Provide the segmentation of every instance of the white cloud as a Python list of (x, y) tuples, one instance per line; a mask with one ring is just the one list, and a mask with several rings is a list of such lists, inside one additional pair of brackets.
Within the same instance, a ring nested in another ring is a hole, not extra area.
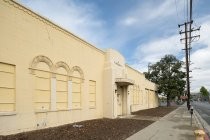
[[(47, 17), (54, 22), (71, 31), (72, 31), (89, 42), (94, 44), (98, 47), (103, 48), (109, 47), (123, 49), (119, 47), (124, 46), (134, 39), (142, 37), (145, 33), (147, 35), (143, 37), (148, 39), (150, 37), (148, 34), (159, 34), (159, 38), (154, 38), (155, 35), (150, 40), (145, 43), (140, 43), (135, 50), (135, 46), (131, 46), (135, 51), (132, 58), (137, 62), (131, 62), (133, 67), (141, 71), (147, 71), (147, 64), (150, 62), (154, 63), (166, 54), (173, 54), (184, 60), (184, 51), (180, 51), (185, 46), (179, 42), (180, 36), (176, 34), (168, 36), (171, 29), (167, 27), (167, 24), (180, 24), (182, 19), (175, 20), (179, 14), (179, 12), (183, 12), (184, 1), (177, 1), (178, 15), (176, 12), (176, 7), (174, 1), (165, 0), (160, 3), (156, 1), (141, 1), (130, 9), (130, 11), (125, 11), (119, 14), (120, 19), (116, 24), (112, 26), (108, 23), (106, 23), (105, 19), (99, 15), (100, 9), (93, 4), (80, 1), (74, 1), (60, 0), (59, 2), (55, 0), (50, 0), (46, 1), (42, 0), (20, 0), (29, 7)], [(205, 17), (201, 17), (198, 21), (202, 26), (200, 34), (201, 34), (201, 39), (197, 43), (193, 43), (193, 48), (191, 59), (194, 64), (190, 67), (200, 67), (202, 70), (196, 70), (191, 73), (193, 77), (192, 86), (192, 90), (200, 89), (200, 86), (206, 85), (209, 90), (210, 88), (210, 70), (210, 62), (208, 57), (210, 54), (210, 16)], [(165, 33), (167, 37), (162, 37)], [(158, 31), (153, 29), (161, 29)]]
[[(197, 49), (196, 51), (192, 53), (191, 58), (193, 64), (191, 67), (191, 69), (196, 68), (201, 68), (196, 70), (193, 70), (191, 75), (193, 76), (192, 81), (192, 89), (195, 91), (199, 91), (199, 90), (201, 86), (205, 86), (209, 91), (210, 87), (210, 19), (206, 17), (206, 21), (201, 25), (201, 31), (200, 33), (201, 37), (199, 41), (194, 44), (193, 45), (193, 49), (196, 49)], [(200, 48), (195, 48), (198, 46), (196, 45), (202, 45), (206, 47)]]
[[(191, 60), (193, 64), (189, 68), (192, 69), (192, 73), (189, 74), (193, 77), (191, 80), (191, 90), (194, 92), (199, 92), (199, 90), (201, 86), (205, 86), (209, 91), (210, 87), (210, 18), (207, 16), (206, 20), (202, 19), (203, 22), (201, 26), (201, 30), (200, 33), (201, 37), (199, 41), (195, 43), (192, 43), (193, 50), (191, 54)], [(168, 38), (163, 39), (159, 39), (153, 40), (144, 44), (142, 44), (137, 47), (135, 55), (134, 55), (137, 60), (138, 61), (131, 66), (135, 67), (141, 71), (147, 71), (147, 66), (149, 62), (155, 62), (159, 61), (161, 57), (162, 57), (166, 54), (172, 54), (176, 56), (179, 56), (180, 54), (184, 55), (184, 52), (181, 51), (184, 45), (180, 44), (179, 40), (181, 36), (175, 35)], [(181, 60), (185, 60), (186, 59), (182, 56)], [(200, 49), (200, 46), (204, 46), (202, 47)]]
[(99, 11), (96, 6), (90, 3), (79, 3), (76, 1), (70, 1), (62, 0), (58, 2), (55, 0), (47, 0), (49, 1), (39, 0), (32, 1), (26, 0), (22, 0), (22, 3), (31, 8), (35, 11), (46, 17), (59, 25), (76, 34), (83, 38), (89, 42), (94, 44), (100, 47), (106, 47), (104, 46), (103, 46), (105, 38), (106, 38), (106, 32), (104, 28), (105, 22), (104, 20), (99, 18), (99, 17), (95, 11)]
[[(122, 25), (129, 26), (141, 26), (147, 24), (153, 24), (159, 22), (163, 22), (166, 20), (162, 20), (169, 17), (171, 18), (177, 16), (176, 13), (175, 2), (173, 1), (166, 0), (159, 3), (154, 2), (156, 1), (146, 1), (144, 4), (141, 0), (139, 3), (136, 7), (130, 11), (125, 15), (120, 22)], [(177, 6), (182, 8), (178, 9), (181, 10), (182, 10), (183, 1), (177, 1)]]
[(125, 19), (124, 22), (125, 25), (132, 25), (137, 22), (137, 19), (132, 17), (129, 17)]
[[(175, 35), (168, 38), (155, 40), (147, 43), (146, 44), (142, 44), (137, 47), (134, 56), (134, 58), (138, 60), (137, 65), (137, 66), (133, 66), (136, 67), (140, 70), (143, 71), (146, 69), (145, 66), (147, 66), (148, 63), (154, 63), (160, 60), (164, 55), (169, 54), (178, 55), (178, 53), (181, 53), (182, 45), (181, 43), (180, 45), (179, 38), (181, 38), (177, 35)], [(138, 63), (139, 61), (141, 65), (139, 66), (144, 66), (142, 67), (138, 67), (138, 65), (140, 65)]]
[[(201, 69), (196, 69), (191, 73), (189, 74), (193, 77), (191, 80), (191, 90), (195, 92), (196, 91), (198, 92), (201, 86), (205, 86), (209, 91), (210, 87), (210, 19), (208, 16), (203, 22), (201, 26), (201, 30), (200, 32), (201, 38), (198, 42), (194, 43), (192, 43), (193, 47), (193, 50), (191, 54), (191, 60), (193, 64), (192, 64), (190, 68), (192, 69), (196, 68), (200, 68)], [(180, 36), (176, 35), (172, 36), (164, 39), (160, 39), (154, 40), (144, 44), (139, 45), (136, 50), (134, 56), (137, 61), (132, 66), (136, 68), (141, 71), (147, 71), (147, 66), (149, 62), (150, 62), (154, 63), (158, 61), (166, 54), (172, 54), (179, 57), (181, 56), (180, 60), (185, 60), (184, 55), (184, 51), (180, 50), (185, 46), (179, 42)], [(201, 48), (196, 48), (198, 44)]]

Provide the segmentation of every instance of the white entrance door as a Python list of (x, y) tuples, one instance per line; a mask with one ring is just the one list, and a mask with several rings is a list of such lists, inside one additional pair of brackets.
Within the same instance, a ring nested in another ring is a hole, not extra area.
[(123, 105), (122, 102), (122, 98), (123, 92), (122, 87), (118, 87), (117, 90), (117, 114), (118, 116), (122, 115), (122, 109)]

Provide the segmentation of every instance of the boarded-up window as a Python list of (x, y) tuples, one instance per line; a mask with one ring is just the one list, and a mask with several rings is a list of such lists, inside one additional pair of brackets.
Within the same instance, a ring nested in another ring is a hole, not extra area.
[(0, 61), (0, 112), (8, 112), (15, 111), (15, 93), (15, 66), (13, 65), (2, 63)]
[(56, 74), (56, 106), (57, 110), (67, 109), (68, 107), (68, 77), (66, 75)]
[(135, 85), (134, 86), (133, 85), (131, 89), (132, 91), (132, 97), (133, 99), (132, 102), (133, 100), (132, 104), (139, 104), (139, 97), (140, 91), (139, 86)]
[(133, 86), (129, 86), (129, 90), (131, 95), (130, 102), (131, 100), (131, 104), (136, 105), (138, 105), (139, 104), (141, 100), (139, 99), (141, 98), (140, 95), (141, 97), (140, 93), (140, 89), (138, 85), (131, 85)]
[(133, 104), (133, 85), (130, 85), (128, 89), (129, 90), (130, 98), (130, 103)]
[(51, 95), (51, 73), (49, 71), (39, 70), (35, 70), (35, 87), (34, 100), (35, 110), (48, 110), (50, 109)]
[(148, 104), (149, 102), (149, 90), (147, 89), (144, 90), (146, 91), (145, 98), (145, 104)]
[(79, 78), (73, 77), (72, 80), (72, 108), (80, 108), (81, 106), (81, 79)]
[(150, 99), (149, 103), (150, 101), (150, 106), (153, 107), (154, 107), (155, 103), (155, 93), (152, 89), (150, 92)]
[(138, 100), (140, 100), (140, 104), (143, 105), (143, 90), (140, 90), (140, 96), (139, 94), (140, 99)]
[(89, 84), (89, 107), (91, 108), (95, 108), (96, 106), (96, 82), (95, 81), (91, 81), (90, 79)]

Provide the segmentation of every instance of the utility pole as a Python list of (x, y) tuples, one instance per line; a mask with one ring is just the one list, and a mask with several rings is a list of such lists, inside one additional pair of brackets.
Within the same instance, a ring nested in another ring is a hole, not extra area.
[(148, 75), (150, 73), (150, 69), (151, 63), (149, 61), (148, 66)]
[[(192, 0), (190, 0), (190, 20), (189, 22), (187, 18), (187, 21), (183, 24), (178, 25), (179, 29), (182, 26), (184, 26), (184, 31), (181, 30), (179, 33), (181, 36), (181, 34), (185, 34), (185, 37), (180, 39), (180, 41), (185, 41), (185, 49), (182, 50), (185, 50), (186, 66), (186, 72), (187, 78), (186, 76), (187, 90), (187, 106), (189, 111), (190, 107), (190, 78), (189, 74), (190, 70), (189, 71), (190, 61), (190, 52), (192, 39), (198, 38), (201, 36), (199, 35), (193, 36), (190, 34), (194, 31), (200, 30), (200, 27), (196, 29), (193, 29), (192, 26), (193, 22), (192, 17)], [(188, 27), (189, 24), (189, 29)]]
[[(189, 57), (190, 48), (188, 48), (188, 35), (187, 30), (188, 28), (187, 27), (188, 23), (183, 24), (185, 25), (185, 33), (184, 31), (185, 35), (185, 51), (186, 65), (186, 71), (187, 77), (186, 81), (187, 85), (187, 97), (188, 95), (187, 103), (188, 111), (189, 109), (190, 99), (189, 101), (190, 97), (190, 89), (189, 74), (189, 60), (188, 55)], [(191, 23), (190, 24), (191, 26)]]
[[(192, 23), (188, 24), (191, 25), (189, 27), (190, 31), (192, 30), (192, 25), (193, 22), (192, 17), (192, 0), (190, 0), (190, 22), (192, 22)], [(189, 58), (189, 64), (190, 62), (190, 50), (192, 49), (191, 46), (191, 40), (192, 42), (191, 37), (191, 31), (190, 33), (189, 31), (189, 54), (188, 52)]]

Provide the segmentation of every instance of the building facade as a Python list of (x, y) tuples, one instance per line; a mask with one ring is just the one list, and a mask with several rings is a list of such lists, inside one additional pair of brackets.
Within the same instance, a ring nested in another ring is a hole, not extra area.
[(144, 75), (126, 64), (123, 56), (117, 51), (110, 49), (103, 51), (97, 48), (66, 30), (28, 9), (16, 2), (11, 0), (2, 0), (0, 3), (0, 40), (1, 44), (0, 49), (0, 135), (10, 134), (25, 131), (55, 126), (86, 120), (101, 118), (114, 118), (125, 115), (129, 115), (130, 113), (138, 110), (157, 107), (158, 105), (158, 98), (155, 92), (157, 88), (155, 84), (145, 79)]

